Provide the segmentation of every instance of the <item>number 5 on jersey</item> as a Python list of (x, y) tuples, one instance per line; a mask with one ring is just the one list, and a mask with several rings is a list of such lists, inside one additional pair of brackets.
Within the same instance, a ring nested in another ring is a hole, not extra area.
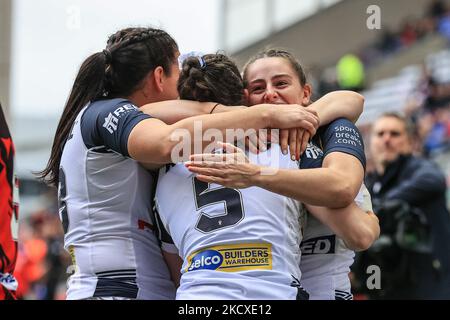
[(209, 189), (209, 183), (203, 182), (193, 177), (193, 184), (194, 188), (196, 209), (201, 210), (208, 206), (216, 205), (222, 203), (224, 204), (225, 212), (221, 215), (212, 217), (202, 211), (196, 225), (196, 229), (202, 232), (207, 233), (220, 229), (233, 226), (239, 223), (244, 217), (244, 209), (242, 203), (242, 195), (240, 191), (230, 188)]

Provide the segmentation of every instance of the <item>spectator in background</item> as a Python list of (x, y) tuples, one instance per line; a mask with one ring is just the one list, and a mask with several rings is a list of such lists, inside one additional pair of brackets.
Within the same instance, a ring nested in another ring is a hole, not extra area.
[(416, 27), (419, 23), (413, 20), (415, 19), (409, 18), (405, 20), (403, 24), (399, 35), (400, 39), (401, 45), (407, 47), (411, 45), (415, 42), (417, 38)]
[(450, 146), (450, 136), (449, 132), (450, 124), (450, 84), (446, 82), (441, 83), (432, 77), (428, 77), (426, 92), (427, 96), (423, 104), (423, 109), (415, 112), (414, 117), (417, 123), (418, 134), (421, 142), (423, 144), (422, 149), (424, 155), (432, 157), (448, 150)]
[(437, 31), (448, 40), (450, 41), (450, 7), (446, 12), (439, 20), (437, 23)]
[(47, 254), (47, 246), (44, 240), (35, 236), (36, 231), (33, 228), (33, 224), (30, 223), (31, 217), (22, 222), (20, 227), (19, 236), (20, 240), (18, 250), (17, 262), (15, 271), (15, 275), (20, 285), (16, 293), (18, 299), (43, 299), (43, 295), (37, 292), (35, 286), (44, 276), (46, 271), (45, 258)]
[(428, 97), (425, 103), (425, 110), (432, 112), (440, 108), (444, 108), (450, 106), (450, 84), (437, 83), (437, 81), (430, 77), (428, 83)]
[(446, 10), (446, 5), (445, 1), (441, 0), (433, 0), (430, 4), (428, 11), (428, 17), (430, 17), (436, 20), (438, 20), (445, 14)]
[(422, 39), (431, 34), (434, 33), (435, 29), (435, 21), (433, 18), (429, 17), (423, 17), (417, 21), (415, 28), (416, 28), (416, 32), (417, 38), (418, 40)]
[(67, 271), (72, 271), (67, 269), (71, 263), (69, 255), (64, 250), (63, 236), (64, 236), (61, 224), (58, 215), (49, 212), (43, 212), (44, 218), (40, 230), (42, 238), (46, 241), (47, 249), (46, 261), (47, 271), (43, 280), (43, 284), (45, 288), (44, 297), (45, 300), (53, 300), (58, 299), (58, 287), (61, 283), (65, 283), (68, 273)]
[(15, 299), (15, 292), (18, 286), (17, 280), (13, 277), (17, 254), (17, 244), (18, 198), (18, 186), (14, 176), (13, 166), (14, 152), (14, 147), (2, 108), (0, 103), (0, 300), (11, 299)]
[(424, 143), (423, 148), (424, 155), (429, 156), (434, 156), (445, 151), (450, 150), (450, 136), (449, 132), (450, 128), (450, 108), (438, 108), (434, 113), (429, 115), (431, 117), (432, 125), (429, 131), (426, 136)]
[(444, 176), (432, 162), (411, 155), (412, 147), (412, 130), (406, 119), (396, 113), (386, 113), (376, 121), (372, 129), (370, 148), (376, 171), (366, 176), (366, 184), (372, 196), (375, 211), (378, 215), (382, 232), (380, 239), (367, 253), (363, 253), (358, 259), (358, 271), (362, 275), (368, 265), (373, 264), (379, 265), (382, 275), (381, 290), (372, 290), (368, 292), (371, 298), (394, 299), (450, 299), (450, 218), (445, 201), (446, 184)]
[(391, 30), (387, 27), (383, 30), (383, 32), (377, 45), (377, 49), (378, 49), (384, 54), (389, 54), (395, 52), (400, 46), (399, 40), (396, 34)]
[(22, 299), (52, 300), (65, 298), (65, 282), (69, 274), (75, 270), (67, 269), (71, 263), (69, 255), (64, 251), (63, 244), (63, 230), (58, 215), (46, 210), (43, 210), (35, 212), (21, 223), (19, 235), (20, 242), (15, 274), (20, 284), (19, 290), (17, 292), (17, 298)]

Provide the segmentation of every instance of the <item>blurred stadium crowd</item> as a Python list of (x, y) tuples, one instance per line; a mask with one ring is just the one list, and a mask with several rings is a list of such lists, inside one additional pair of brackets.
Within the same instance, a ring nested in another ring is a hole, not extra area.
[[(447, 174), (450, 170), (446, 164), (445, 154), (449, 151), (450, 145), (450, 8), (445, 1), (436, 0), (431, 2), (428, 10), (424, 13), (423, 17), (406, 19), (398, 30), (383, 29), (383, 33), (377, 41), (362, 49), (356, 54), (349, 53), (340, 59), (335, 67), (325, 69), (319, 77), (318, 84), (320, 95), (339, 89), (347, 89), (359, 91), (365, 96), (366, 101), (363, 115), (357, 124), (365, 136), (366, 146), (368, 145), (370, 123), (384, 112), (393, 111), (400, 112), (411, 118), (412, 122), (416, 125), (416, 142), (415, 149), (416, 153), (435, 159), (443, 168)], [(396, 76), (376, 81), (367, 88), (364, 70), (368, 68), (380, 65), (389, 57), (407, 50), (414, 44), (419, 45), (430, 35), (438, 35), (447, 39), (447, 49), (437, 52), (429, 53), (420, 65), (410, 65), (403, 68)], [(369, 163), (368, 171), (372, 170)]]
[[(450, 7), (441, 1), (433, 1), (424, 17), (407, 19), (398, 30), (385, 30), (380, 38), (354, 56), (361, 64), (362, 75), (359, 80), (348, 85), (344, 82), (340, 81), (343, 77), (338, 63), (330, 75), (330, 70), (326, 70), (318, 80), (320, 96), (334, 89), (354, 89), (359, 91), (366, 97), (366, 105), (363, 115), (357, 124), (365, 137), (366, 151), (368, 144), (371, 121), (386, 111), (399, 111), (411, 118), (416, 126), (415, 153), (432, 159), (440, 165), (447, 177), (447, 184), (450, 184)], [(73, 271), (70, 267), (70, 257), (63, 249), (63, 233), (58, 214), (56, 193), (52, 190), (46, 194), (49, 207), (35, 212), (21, 222), (19, 237), (19, 252), (15, 274), (20, 284), (17, 294), (20, 299), (65, 299), (65, 281)], [(368, 87), (364, 84), (364, 68), (383, 63), (384, 59), (408, 48), (415, 43), (419, 43), (432, 34), (439, 34), (447, 39), (449, 44), (446, 50), (429, 54), (421, 65), (412, 65), (403, 69), (394, 77), (377, 81)], [(372, 171), (369, 153), (367, 171)], [(450, 195), (447, 190), (448, 201)]]
[(360, 55), (364, 64), (369, 66), (378, 62), (386, 57), (412, 45), (422, 40), (431, 34), (438, 33), (450, 40), (450, 10), (443, 1), (433, 1), (428, 10), (423, 17), (411, 17), (404, 20), (399, 30), (390, 30), (384, 27), (382, 35), (378, 41), (363, 49)]

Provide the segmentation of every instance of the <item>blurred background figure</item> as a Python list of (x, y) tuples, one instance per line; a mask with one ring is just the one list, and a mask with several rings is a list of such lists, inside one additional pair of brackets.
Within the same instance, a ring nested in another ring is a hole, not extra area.
[(19, 254), (17, 259), (16, 272), (16, 276), (20, 284), (17, 294), (18, 299), (57, 300), (65, 299), (65, 283), (69, 274), (67, 273), (70, 263), (70, 256), (64, 251), (63, 242), (64, 235), (58, 215), (53, 212), (42, 210), (34, 213), (29, 217), (22, 221), (20, 228), (20, 235)]
[(432, 0), (430, 3), (427, 14), (431, 19), (437, 20), (441, 19), (445, 14), (448, 8), (446, 2), (442, 0)]
[(42, 210), (34, 213), (26, 219), (22, 221), (20, 228), (20, 238), (19, 251), (15, 273), (20, 285), (17, 295), (19, 299), (58, 300), (65, 299), (65, 283), (69, 274), (66, 272), (71, 262), (68, 254), (64, 251), (63, 244), (63, 232), (58, 215), (50, 211)]
[(372, 264), (379, 266), (382, 271), (381, 290), (367, 291), (371, 298), (380, 299), (450, 299), (450, 217), (445, 200), (446, 184), (445, 177), (437, 165), (428, 160), (412, 155), (414, 135), (412, 124), (405, 118), (395, 113), (386, 113), (376, 120), (372, 128), (370, 151), (374, 162), (375, 170), (366, 176), (366, 185), (372, 197), (374, 208), (380, 220), (381, 236), (368, 251), (361, 253), (359, 257), (359, 269), (357, 264), (353, 265), (361, 283), (366, 283), (365, 267)]

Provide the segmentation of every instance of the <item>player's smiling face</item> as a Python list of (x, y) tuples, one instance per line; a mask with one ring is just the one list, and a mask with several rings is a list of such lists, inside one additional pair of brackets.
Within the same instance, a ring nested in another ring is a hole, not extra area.
[(248, 85), (246, 89), (246, 94), (249, 106), (263, 103), (278, 104), (295, 104), (308, 105), (311, 91), (309, 85), (302, 86), (298, 76), (292, 67), (289, 61), (283, 58), (277, 57), (260, 58), (247, 67), (246, 78)]

